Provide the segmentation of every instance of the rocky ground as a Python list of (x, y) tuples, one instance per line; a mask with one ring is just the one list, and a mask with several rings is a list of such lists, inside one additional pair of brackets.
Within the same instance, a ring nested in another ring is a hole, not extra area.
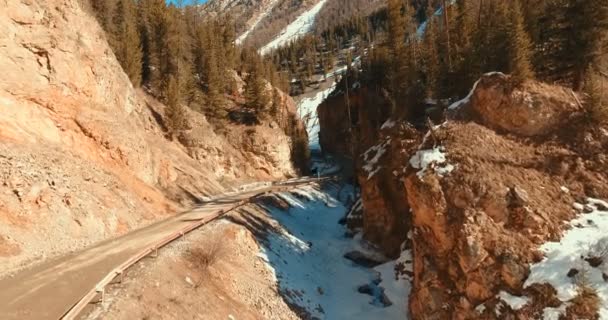
[[(254, 235), (241, 225), (222, 219), (189, 234), (186, 239), (175, 242), (160, 251), (158, 257), (144, 260), (128, 271), (122, 282), (108, 287), (105, 300), (83, 317), (85, 319), (271, 319), (300, 319), (279, 294), (279, 288), (275, 281), (275, 276), (258, 255), (260, 248)], [(264, 213), (250, 208), (247, 212), (254, 212), (257, 217), (264, 217)]]
[[(361, 205), (351, 214), (349, 225), (362, 228), (365, 238), (379, 245), (390, 256), (398, 255), (403, 241), (409, 249), (406, 235), (410, 234), (414, 258), (413, 289), (408, 299), (412, 319), (524, 319), (535, 318), (556, 319), (561, 316), (571, 319), (603, 316), (604, 282), (601, 275), (606, 261), (588, 258), (602, 255), (592, 248), (602, 247), (603, 240), (593, 232), (603, 225), (603, 203), (593, 199), (608, 199), (607, 162), (603, 154), (608, 146), (608, 131), (589, 120), (581, 104), (582, 99), (568, 89), (529, 81), (520, 88), (512, 88), (507, 75), (492, 73), (482, 77), (468, 97), (450, 106), (447, 122), (417, 129), (396, 119), (386, 119), (387, 104), (382, 97), (360, 89), (350, 101), (358, 119), (356, 137), (358, 180), (361, 186)], [(322, 134), (321, 144), (324, 149), (347, 152), (350, 140), (323, 133), (324, 128), (345, 128), (343, 99), (337, 98), (327, 100), (320, 110)], [(556, 249), (554, 241), (562, 241), (564, 250)], [(558, 263), (555, 258), (570, 256)], [(364, 108), (372, 102), (377, 108)], [(587, 215), (589, 223), (581, 223)]]
[[(291, 161), (293, 143), (277, 123), (267, 121), (258, 126), (247, 126), (226, 122), (220, 131), (199, 113), (189, 112), (189, 129), (181, 132), (175, 140), (170, 139), (166, 131), (164, 106), (143, 91), (134, 89), (108, 46), (104, 32), (92, 16), (82, 9), (79, 1), (40, 1), (8, 0), (0, 13), (0, 68), (3, 72), (3, 80), (0, 84), (0, 222), (0, 277), (37, 262), (69, 252), (148, 224), (188, 207), (203, 197), (229, 190), (237, 185), (260, 181), (278, 180), (297, 175)], [(282, 118), (288, 119), (296, 114), (292, 99), (283, 94)]]

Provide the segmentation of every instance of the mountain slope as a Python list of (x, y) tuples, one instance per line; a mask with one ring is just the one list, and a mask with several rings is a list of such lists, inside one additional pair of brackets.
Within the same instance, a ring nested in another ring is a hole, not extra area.
[(211, 0), (202, 7), (203, 12), (210, 16), (229, 15), (235, 18), (238, 36), (237, 43), (249, 45), (260, 49), (264, 53), (283, 45), (305, 34), (326, 29), (338, 23), (343, 23), (356, 16), (366, 16), (385, 5), (383, 0), (359, 0), (355, 1), (341, 0), (301, 0), (297, 1), (285, 0)]
[[(9, 0), (0, 14), (0, 67), (3, 71), (3, 80), (0, 84), (0, 222), (0, 276), (18, 268), (78, 249), (163, 218), (209, 195), (224, 191), (241, 184), (255, 181), (282, 179), (296, 174), (290, 160), (292, 149), (291, 139), (275, 124), (267, 121), (258, 126), (248, 126), (226, 123), (224, 134), (217, 131), (201, 113), (187, 109), (187, 128), (178, 141), (168, 139), (166, 107), (145, 93), (134, 88), (110, 49), (104, 32), (91, 15), (83, 11), (79, 0), (61, 0), (41, 1)], [(292, 99), (282, 93), (277, 99), (280, 103), (280, 112), (286, 116), (296, 112)]]

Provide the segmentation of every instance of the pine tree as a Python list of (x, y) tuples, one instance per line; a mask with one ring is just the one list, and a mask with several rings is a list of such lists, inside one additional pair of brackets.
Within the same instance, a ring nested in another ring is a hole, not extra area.
[(180, 101), (179, 85), (175, 77), (171, 76), (168, 81), (167, 94), (167, 109), (168, 127), (170, 135), (172, 139), (179, 135), (179, 132), (186, 129), (186, 116)]
[[(476, 12), (473, 4), (473, 0), (458, 0), (456, 8), (457, 14), (453, 38), (454, 48), (453, 52), (454, 60), (454, 72), (453, 79), (459, 79), (453, 82), (453, 91), (456, 95), (461, 96), (470, 90), (471, 85), (476, 81), (479, 76), (480, 72), (477, 66), (478, 62), (474, 60), (474, 52), (477, 48), (473, 45), (476, 26)], [(483, 2), (478, 3), (481, 7)]]
[(282, 103), (281, 94), (277, 89), (273, 89), (272, 92), (272, 105), (271, 109), (269, 113), (272, 118), (276, 120), (279, 125), (283, 124), (282, 123), (280, 118), (281, 114), (280, 110)]
[[(112, 36), (113, 32), (112, 28), (113, 24), (112, 20), (114, 17), (113, 12), (115, 11), (115, 7), (116, 3), (112, 0), (107, 0), (105, 1), (91, 1), (92, 7), (94, 11), (98, 21), (104, 30), (109, 35), (107, 36)], [(108, 39), (110, 43), (113, 39)]]
[(489, 7), (489, 10), (485, 18), (488, 21), (485, 27), (488, 28), (485, 52), (487, 56), (482, 72), (496, 71), (507, 72), (510, 70), (509, 48), (511, 29), (513, 24), (510, 12), (510, 4), (499, 0), (494, 0)]
[(402, 12), (403, 4), (402, 0), (388, 0), (388, 37), (389, 45), (392, 51), (392, 53), (395, 57), (399, 57), (402, 53), (404, 45), (405, 37), (405, 21)]
[(604, 0), (549, 0), (536, 20), (539, 25), (537, 39), (538, 43), (537, 62), (541, 69), (543, 78), (552, 81), (569, 82), (575, 90), (579, 91), (583, 87), (586, 70), (599, 59), (601, 48), (608, 46), (608, 2)]
[(258, 119), (261, 119), (266, 108), (269, 104), (271, 102), (266, 90), (266, 81), (262, 77), (263, 70), (259, 59), (256, 59), (251, 62), (249, 73), (246, 78), (245, 95), (247, 107), (255, 114)]
[(438, 40), (437, 21), (434, 16), (434, 9), (429, 5), (427, 9), (427, 13), (426, 28), (424, 36), (424, 47), (425, 69), (426, 80), (425, 84), (426, 88), (426, 94), (427, 98), (432, 98), (436, 97), (440, 94), (439, 85), (439, 64), (440, 66), (439, 54), (437, 46)]
[(115, 41), (115, 45), (114, 52), (123, 69), (128, 76), (135, 87), (140, 86), (142, 77), (142, 52), (140, 44), (140, 38), (137, 27), (135, 5), (132, 0), (118, 0), (114, 16), (114, 33), (113, 37)]
[(585, 105), (590, 115), (592, 121), (600, 124), (604, 124), (608, 123), (608, 102), (605, 90), (608, 86), (604, 85), (602, 76), (598, 74), (590, 67), (586, 72), (584, 91), (586, 96)]
[(167, 35), (167, 25), (165, 17), (167, 9), (164, 0), (138, 0), (138, 12), (139, 14), (138, 21), (141, 38), (143, 56), (142, 63), (142, 83), (154, 92), (159, 93), (162, 81), (161, 72), (161, 57), (163, 50), (163, 41)]
[(509, 68), (513, 81), (515, 85), (521, 85), (525, 80), (533, 78), (534, 74), (531, 63), (532, 48), (531, 41), (526, 31), (520, 5), (518, 0), (514, 0), (510, 12), (510, 19), (508, 39), (509, 39), (508, 51), (509, 59)]
[(447, 5), (446, 0), (442, 0), (442, 6), (443, 28), (444, 32), (443, 32), (445, 44), (446, 52), (445, 52), (447, 64), (447, 71), (450, 72), (452, 71), (452, 45), (450, 37), (451, 24), (450, 21), (451, 16), (449, 14), (451, 7)]
[(388, 76), (393, 100), (397, 101), (401, 100), (403, 88), (406, 85), (404, 77), (405, 73), (405, 50), (404, 46), (405, 38), (405, 20), (402, 13), (403, 3), (401, 0), (388, 0), (388, 40), (389, 46), (392, 56), (391, 66), (389, 70)]
[(603, 49), (608, 46), (608, 1), (602, 0), (570, 0), (570, 7), (569, 12), (575, 29), (569, 31), (577, 34), (568, 34), (575, 37), (569, 39), (572, 43), (572, 49), (574, 49), (576, 54), (574, 61), (574, 73), (573, 86), (577, 91), (583, 86), (583, 82), (585, 78), (585, 72), (590, 69), (592, 64), (597, 63)]

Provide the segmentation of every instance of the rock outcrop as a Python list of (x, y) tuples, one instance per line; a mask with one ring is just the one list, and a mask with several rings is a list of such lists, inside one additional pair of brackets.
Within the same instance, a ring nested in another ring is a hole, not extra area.
[[(492, 129), (524, 136), (536, 136), (550, 134), (567, 124), (576, 113), (581, 111), (581, 107), (574, 94), (570, 89), (532, 81), (524, 83), (521, 87), (513, 87), (510, 82), (509, 76), (501, 73), (489, 73), (481, 78), (475, 85), (470, 95), (464, 100), (453, 104), (450, 108), (455, 117), (469, 118)], [(463, 108), (459, 108), (462, 104)]]
[[(0, 90), (0, 275), (20, 267), (118, 235), (171, 214), (206, 195), (218, 193), (238, 184), (262, 180), (273, 180), (295, 175), (296, 170), (290, 162), (293, 143), (278, 126), (268, 123), (250, 127), (228, 123), (226, 130), (230, 135), (219, 133), (198, 113), (190, 112), (191, 130), (183, 133), (188, 143), (168, 140), (166, 136), (164, 106), (131, 85), (107, 43), (105, 35), (92, 16), (84, 11), (78, 0), (55, 0), (45, 1), (7, 0), (0, 11), (0, 68), (3, 72)], [(293, 100), (284, 96), (283, 112), (294, 115)]]
[[(577, 105), (577, 97), (562, 88), (529, 81), (520, 89), (510, 88), (508, 76), (493, 74), (482, 77), (472, 94), (471, 99), (454, 112), (457, 119), (471, 119), (477, 122), (450, 121), (432, 130), (432, 139), (427, 139), (418, 152), (441, 150), (444, 154), (441, 160), (429, 163), (427, 169), (411, 168), (405, 180), (408, 202), (412, 209), (414, 264), (414, 278), (409, 307), (413, 317), (421, 319), (482, 319), (511, 318), (525, 319), (538, 317), (544, 306), (550, 306), (552, 296), (543, 287), (523, 288), (529, 273), (529, 265), (542, 259), (538, 247), (545, 242), (559, 240), (566, 222), (577, 214), (572, 205), (588, 196), (607, 198), (606, 182), (605, 162), (583, 149), (591, 149), (590, 145), (602, 146), (598, 151), (606, 148), (608, 140), (595, 128), (584, 125), (582, 111)], [(534, 298), (521, 308), (511, 307), (500, 298), (499, 293), (517, 296), (526, 295)], [(563, 139), (563, 132), (584, 131), (585, 138), (573, 143), (576, 138)], [(448, 174), (442, 168), (452, 167)]]
[[(404, 244), (413, 251), (414, 269), (409, 305), (411, 319), (533, 319), (542, 317), (544, 308), (563, 306), (556, 296), (556, 290), (548, 285), (523, 286), (530, 273), (530, 265), (544, 259), (539, 247), (548, 241), (558, 241), (567, 227), (566, 223), (581, 212), (572, 207), (575, 202), (585, 203), (587, 197), (608, 199), (608, 162), (603, 154), (608, 148), (608, 130), (589, 123), (576, 95), (567, 89), (530, 81), (520, 88), (512, 88), (508, 75), (488, 74), (481, 78), (468, 98), (452, 106), (447, 122), (418, 132), (401, 121), (391, 119), (378, 126), (378, 121), (387, 119), (363, 113), (366, 105), (358, 105), (359, 170), (358, 175), (362, 195), (364, 236), (389, 252), (395, 249), (395, 240), (406, 241), (405, 235), (411, 233), (410, 240)], [(337, 126), (332, 119), (340, 119), (341, 106), (325, 104), (321, 113), (332, 114), (321, 119), (322, 131)], [(570, 318), (577, 318), (576, 308), (570, 307), (568, 313)], [(377, 101), (372, 109), (383, 105)]]
[[(331, 128), (331, 130), (321, 130), (320, 144), (324, 152), (335, 154), (350, 154), (352, 149), (358, 155), (354, 157), (355, 177), (361, 189), (362, 219), (362, 230), (365, 239), (377, 245), (386, 255), (395, 257), (399, 255), (402, 244), (405, 240), (409, 226), (409, 210), (405, 189), (401, 180), (403, 173), (403, 165), (408, 162), (404, 155), (418, 145), (421, 137), (411, 126), (386, 120), (390, 107), (382, 96), (363, 88), (354, 92), (349, 100), (354, 131), (351, 136), (347, 115), (348, 111), (343, 97), (338, 95), (330, 97), (318, 107), (319, 121), (322, 128)], [(364, 107), (371, 104), (378, 107), (372, 109)]]

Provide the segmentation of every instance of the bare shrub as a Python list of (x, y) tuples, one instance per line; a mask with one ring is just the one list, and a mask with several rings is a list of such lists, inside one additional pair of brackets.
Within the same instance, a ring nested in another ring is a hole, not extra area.
[(589, 285), (580, 286), (578, 290), (578, 295), (573, 299), (569, 302), (571, 303), (566, 310), (566, 319), (599, 319), (598, 311), (601, 303), (597, 293), (596, 289)]
[(598, 312), (601, 302), (596, 290), (593, 286), (589, 279), (589, 268), (586, 266), (582, 266), (579, 273), (575, 277), (575, 283), (578, 288), (578, 293), (576, 297), (568, 302), (570, 303), (566, 310), (565, 319), (588, 319), (592, 320), (599, 319)]
[(193, 267), (202, 272), (206, 272), (210, 266), (214, 265), (221, 258), (225, 252), (225, 247), (221, 237), (214, 237), (204, 242), (202, 245), (191, 249), (186, 253), (186, 259), (191, 263)]

